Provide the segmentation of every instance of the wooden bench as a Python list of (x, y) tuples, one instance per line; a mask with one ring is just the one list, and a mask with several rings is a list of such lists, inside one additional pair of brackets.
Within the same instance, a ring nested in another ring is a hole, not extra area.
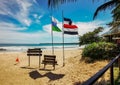
[(42, 64), (44, 64), (44, 68), (45, 70), (45, 66), (48, 64), (54, 65), (53, 66), (55, 70), (55, 65), (57, 65), (56, 56), (54, 55), (44, 55), (44, 61), (43, 59)]
[(30, 56), (39, 56), (39, 67), (40, 69), (40, 64), (41, 60), (42, 52), (40, 48), (36, 48), (32, 49), (28, 49), (27, 54), (28, 57), (29, 55), (28, 60), (28, 64), (30, 67)]

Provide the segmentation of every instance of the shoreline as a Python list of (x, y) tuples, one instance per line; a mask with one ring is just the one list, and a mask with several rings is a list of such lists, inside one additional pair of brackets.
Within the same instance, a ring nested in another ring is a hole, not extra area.
[[(0, 53), (3, 52), (27, 52), (28, 49), (31, 49), (31, 48), (22, 48), (16, 47), (18, 48), (14, 47), (16, 48), (12, 47), (8, 48), (9, 47), (5, 47), (1, 48), (0, 46)], [(64, 50), (78, 50), (76, 49), (81, 50), (84, 48), (82, 47), (65, 47)], [(63, 48), (61, 47), (55, 47), (54, 50), (63, 50)], [(41, 50), (49, 50), (49, 51), (53, 49), (51, 48), (41, 48)], [(32, 49), (34, 48), (35, 48), (37, 47), (32, 47)], [(38, 46), (37, 48), (39, 48)]]
[[(29, 49), (37, 48), (41, 48), (43, 50), (47, 50), (45, 49), (49, 50), (52, 50), (52, 45), (50, 44), (40, 44), (42, 45), (36, 44), (0, 44), (0, 52), (25, 52)], [(72, 49), (78, 49), (81, 47), (77, 44), (73, 43), (65, 43), (64, 47), (65, 51), (67, 48), (67, 50)], [(63, 45), (60, 43), (56, 43), (58, 44), (53, 45), (54, 49), (56, 50), (63, 49)]]

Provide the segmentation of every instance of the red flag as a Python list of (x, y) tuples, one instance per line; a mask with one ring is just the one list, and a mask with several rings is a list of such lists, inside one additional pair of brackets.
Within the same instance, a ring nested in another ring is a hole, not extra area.
[(66, 28), (70, 29), (74, 29), (79, 28), (75, 25), (64, 24), (63, 27)]

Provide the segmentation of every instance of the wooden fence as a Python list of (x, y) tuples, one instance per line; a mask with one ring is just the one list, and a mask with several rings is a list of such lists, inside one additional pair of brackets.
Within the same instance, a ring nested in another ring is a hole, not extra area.
[(86, 81), (81, 85), (92, 85), (106, 72), (110, 67), (110, 85), (114, 85), (114, 75), (113, 64), (117, 61), (118, 61), (119, 67), (119, 72), (120, 70), (120, 63), (119, 65), (120, 61), (119, 62), (120, 59), (120, 54), (118, 55), (114, 58), (114, 59), (109, 62), (111, 63), (109, 63), (98, 72)]

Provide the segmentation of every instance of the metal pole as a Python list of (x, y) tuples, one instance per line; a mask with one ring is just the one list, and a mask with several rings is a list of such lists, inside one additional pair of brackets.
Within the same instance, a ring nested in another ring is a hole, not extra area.
[(63, 20), (64, 22), (63, 17), (63, 10), (62, 12), (62, 35), (63, 47), (63, 66), (65, 66), (65, 62), (64, 49), (64, 29), (63, 24), (64, 24)]
[(52, 24), (52, 7), (51, 9), (51, 31), (52, 43), (52, 54), (54, 54), (54, 48), (53, 39), (53, 35)]

